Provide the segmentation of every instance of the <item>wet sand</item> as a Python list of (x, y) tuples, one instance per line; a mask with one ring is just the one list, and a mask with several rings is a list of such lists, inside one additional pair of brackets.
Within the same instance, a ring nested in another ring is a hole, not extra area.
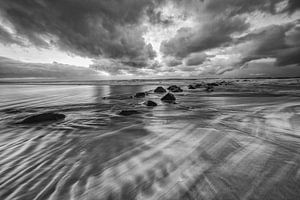
[[(171, 200), (200, 199), (210, 200), (221, 199), (233, 200), (238, 199), (276, 200), (282, 199), (295, 200), (300, 198), (300, 84), (298, 79), (276, 80), (231, 80), (232, 84), (215, 87), (215, 92), (205, 92), (205, 88), (189, 90), (186, 85), (197, 81), (185, 80), (174, 81), (185, 91), (179, 93), (174, 93), (177, 99), (176, 104), (163, 103), (159, 100), (164, 94), (155, 94), (152, 90), (159, 86), (165, 87), (175, 83), (170, 81), (156, 82), (104, 85), (42, 85), (38, 84), (30, 85), (4, 84), (0, 85), (0, 199), (6, 200), (69, 199), (75, 200), (80, 199), (97, 200), (120, 199), (124, 200), (165, 199)], [(66, 114), (66, 118), (60, 121), (33, 125), (22, 125), (16, 123), (30, 115), (48, 111), (53, 111)], [(125, 109), (137, 109), (141, 114), (121, 117), (118, 112)], [(129, 97), (140, 91), (151, 91), (145, 98), (134, 99)], [(146, 100), (152, 100), (158, 103), (157, 107), (147, 107), (142, 103)]]

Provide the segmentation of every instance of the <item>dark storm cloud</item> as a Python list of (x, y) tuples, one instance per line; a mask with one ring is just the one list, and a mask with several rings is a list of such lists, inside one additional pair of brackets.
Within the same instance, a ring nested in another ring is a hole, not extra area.
[(165, 55), (169, 55), (181, 58), (183, 58), (190, 54), (190, 53), (199, 52), (213, 48), (219, 47), (227, 43), (232, 41), (231, 34), (240, 32), (246, 30), (249, 26), (249, 24), (245, 22), (244, 18), (235, 17), (229, 18), (225, 18), (221, 17), (210, 21), (202, 26), (190, 28), (181, 28), (177, 33), (175, 37), (163, 42), (161, 46), (161, 50)]
[(119, 59), (138, 60), (142, 60), (146, 61), (153, 58), (154, 52), (151, 46), (147, 46), (142, 36), (144, 30), (139, 25), (145, 13), (150, 12), (149, 9), (153, 9), (162, 2), (159, 0), (111, 0), (107, 1), (95, 0), (84, 1), (80, 0), (0, 0), (0, 10), (4, 17), (13, 25), (16, 30), (17, 34), (24, 36), (32, 43), (37, 46), (46, 47), (49, 45), (43, 38), (51, 38), (50, 43), (58, 45), (62, 49), (84, 56), (95, 57), (102, 56)]
[(195, 54), (188, 57), (185, 62), (186, 65), (189, 66), (199, 65), (203, 63), (208, 57), (205, 53), (201, 53), (199, 54)]
[(284, 0), (232, 0), (210, 0), (206, 2), (205, 7), (208, 12), (216, 13), (223, 13), (225, 12), (227, 16), (234, 16), (238, 14), (249, 13), (257, 10), (267, 12), (274, 13), (275, 11), (275, 7), (277, 3), (282, 1)]
[[(191, 58), (191, 54), (202, 53), (208, 50), (223, 47), (229, 47), (235, 43), (237, 34), (245, 34), (250, 26), (248, 17), (254, 12), (265, 13), (272, 15), (287, 13), (291, 14), (299, 9), (299, 0), (288, 0), (285, 5), (283, 0), (211, 0), (207, 1), (201, 0), (194, 0), (188, 1), (178, 0), (174, 3), (184, 10), (185, 14), (189, 15), (198, 20), (193, 27), (189, 27), (181, 28), (174, 37), (162, 42), (160, 50), (166, 56), (172, 56), (181, 59), (185, 59), (185, 65), (195, 65), (203, 63), (206, 60), (199, 57), (195, 57)], [(230, 64), (235, 65), (239, 65), (255, 59), (268, 58), (276, 58), (277, 65), (285, 65), (298, 63), (299, 46), (295, 45), (295, 41), (299, 38), (293, 38), (293, 44), (286, 44), (286, 40), (292, 37), (284, 36), (290, 29), (282, 27), (277, 29), (264, 31), (266, 33), (259, 33), (253, 40), (251, 45), (248, 50), (243, 49), (244, 54), (240, 63), (235, 60)], [(226, 71), (233, 67), (226, 66)], [(295, 32), (293, 37), (298, 37)], [(251, 38), (247, 38), (249, 42)], [(224, 70), (220, 69), (221, 73)]]
[(283, 11), (289, 11), (287, 12), (292, 13), (299, 9), (300, 9), (300, 1), (298, 0), (290, 0), (288, 1), (288, 5), (287, 8)]
[(276, 65), (282, 66), (296, 64), (300, 65), (300, 20), (294, 22), (281, 25), (274, 25), (264, 28), (256, 33), (252, 33), (240, 39), (240, 41), (248, 43), (249, 44), (244, 47), (248, 49), (244, 52), (243, 59), (241, 65), (253, 60), (264, 58), (276, 58)]
[[(286, 0), (192, 0), (188, 1), (180, 0), (176, 0), (177, 5), (183, 7), (189, 11), (191, 10), (198, 11), (200, 6), (203, 7), (204, 12), (212, 14), (231, 16), (235, 16), (239, 14), (250, 13), (254, 11), (258, 11), (275, 14), (277, 12), (276, 7), (280, 3)], [(291, 13), (294, 12), (300, 8), (299, 0), (287, 0), (287, 7), (280, 12), (287, 12)]]
[(249, 13), (258, 10), (272, 13), (275, 9), (275, 4), (283, 0), (255, 0), (251, 1), (247, 0), (215, 0), (203, 1), (199, 0), (185, 1), (178, 0), (174, 2), (180, 7), (185, 10), (186, 15), (191, 15), (197, 19), (200, 22), (193, 27), (183, 28), (177, 31), (175, 37), (163, 42), (161, 46), (161, 52), (167, 55), (175, 56), (180, 58), (184, 58), (190, 54), (224, 46), (232, 42), (232, 34), (241, 33), (249, 28), (250, 24), (245, 20), (247, 19), (239, 14)]
[(170, 17), (167, 18), (162, 16), (162, 12), (161, 11), (157, 11), (154, 9), (148, 9), (147, 14), (149, 18), (149, 22), (152, 24), (160, 24), (164, 26), (167, 26), (173, 24), (173, 19)]

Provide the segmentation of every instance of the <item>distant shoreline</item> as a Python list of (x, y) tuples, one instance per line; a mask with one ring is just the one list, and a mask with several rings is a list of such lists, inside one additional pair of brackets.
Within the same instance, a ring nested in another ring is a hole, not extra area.
[(153, 82), (153, 84), (155, 84), (166, 81), (185, 81), (183, 80), (190, 81), (215, 80), (260, 80), (264, 79), (268, 80), (273, 79), (300, 79), (300, 77), (259, 77), (251, 78), (247, 77), (249, 78), (175, 78), (153, 79), (135, 79), (105, 80), (82, 80), (74, 79), (65, 80), (49, 78), (0, 78), (0, 84), (5, 85), (5, 84), (30, 85), (112, 85), (116, 84), (117, 85), (123, 82), (125, 84), (131, 85), (135, 83), (140, 83)]

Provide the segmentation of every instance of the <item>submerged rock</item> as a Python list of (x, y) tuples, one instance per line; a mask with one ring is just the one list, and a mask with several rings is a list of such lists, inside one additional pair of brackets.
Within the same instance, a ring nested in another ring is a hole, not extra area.
[(201, 83), (197, 83), (197, 85), (196, 83), (194, 87), (197, 88), (201, 88), (203, 85)]
[(137, 98), (143, 98), (147, 95), (146, 94), (145, 92), (139, 92), (135, 94), (134, 97)]
[(175, 102), (176, 99), (174, 95), (170, 93), (168, 93), (163, 97), (162, 96), (161, 101), (168, 102), (168, 103)]
[(26, 124), (41, 123), (43, 122), (56, 121), (64, 119), (66, 116), (64, 114), (49, 112), (45, 113), (43, 113), (35, 115), (30, 116), (26, 118), (22, 121), (19, 123)]
[(197, 88), (193, 85), (190, 85), (189, 84), (188, 89), (195, 89)]
[(140, 112), (136, 110), (123, 110), (118, 113), (120, 115), (127, 116), (137, 114), (141, 113)]
[(209, 87), (214, 86), (218, 86), (219, 84), (215, 82), (211, 83), (208, 83), (207, 86)]
[(157, 103), (153, 101), (149, 100), (144, 103), (146, 106), (152, 107), (157, 106)]
[(154, 91), (156, 93), (163, 93), (168, 92), (162, 87), (161, 86), (157, 87)]
[(182, 92), (183, 91), (179, 86), (173, 85), (167, 88), (167, 89), (172, 92)]
[(207, 86), (206, 89), (207, 92), (213, 92), (214, 91), (214, 87), (212, 86)]

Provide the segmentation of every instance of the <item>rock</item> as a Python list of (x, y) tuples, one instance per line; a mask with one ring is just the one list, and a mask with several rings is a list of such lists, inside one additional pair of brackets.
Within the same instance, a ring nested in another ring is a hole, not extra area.
[(190, 85), (189, 84), (188, 89), (195, 89), (197, 88), (193, 85)]
[(157, 87), (154, 91), (156, 93), (164, 93), (167, 91), (162, 87), (161, 86)]
[(30, 124), (46, 122), (52, 121), (56, 121), (64, 119), (66, 116), (64, 114), (49, 112), (45, 113), (30, 116), (26, 118), (22, 121), (19, 123), (26, 124)]
[(168, 103), (175, 102), (176, 99), (174, 95), (170, 93), (168, 93), (163, 97), (162, 96), (161, 101), (168, 102)]
[(134, 97), (137, 98), (143, 98), (147, 95), (146, 94), (145, 92), (139, 92), (135, 94)]
[(157, 103), (153, 101), (149, 100), (144, 103), (146, 106), (152, 107), (157, 106)]
[(194, 87), (196, 88), (198, 88), (202, 87), (202, 84), (198, 83), (197, 84), (196, 83)]
[(178, 88), (171, 90), (173, 92), (183, 92), (183, 90), (182, 89), (178, 87)]
[(219, 84), (214, 82), (212, 83), (208, 83), (207, 85), (208, 87), (213, 86), (218, 86)]
[(167, 89), (172, 92), (182, 92), (183, 90), (179, 87), (175, 85), (173, 85), (167, 88)]
[(207, 92), (213, 92), (214, 90), (213, 86), (207, 86), (206, 89)]
[(120, 115), (127, 116), (135, 114), (139, 114), (140, 112), (136, 110), (123, 110), (118, 113)]

